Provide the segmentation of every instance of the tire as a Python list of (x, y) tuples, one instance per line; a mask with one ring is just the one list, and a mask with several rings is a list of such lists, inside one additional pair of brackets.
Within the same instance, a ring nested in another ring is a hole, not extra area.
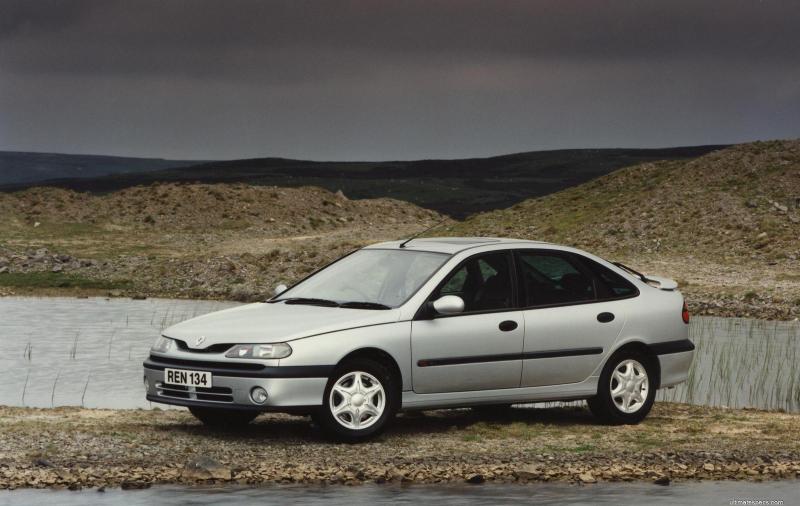
[(656, 392), (656, 368), (651, 357), (635, 351), (622, 350), (612, 355), (607, 362), (599, 379), (597, 396), (586, 400), (590, 410), (602, 423), (618, 425), (625, 424), (636, 424), (642, 421), (651, 410)]
[(219, 408), (195, 407), (189, 407), (189, 411), (206, 426), (218, 429), (235, 428), (239, 428), (247, 425), (260, 414), (258, 411), (238, 410)]
[[(399, 379), (394, 376), (388, 368), (381, 363), (367, 358), (359, 358), (345, 361), (337, 368), (329, 379), (324, 394), (322, 407), (311, 417), (329, 439), (347, 442), (359, 442), (378, 435), (394, 417), (400, 405), (400, 390)], [(338, 412), (333, 414), (338, 407)]]

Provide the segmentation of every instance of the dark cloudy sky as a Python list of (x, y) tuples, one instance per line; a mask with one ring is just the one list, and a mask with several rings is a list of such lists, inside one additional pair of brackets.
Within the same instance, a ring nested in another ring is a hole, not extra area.
[(550, 148), (666, 146), (737, 142), (760, 139), (800, 137), (800, 3), (796, 1), (679, 0), (637, 1), (565, 0), (539, 1), (235, 1), (175, 0), (97, 1), (0, 0), (0, 149), (194, 158), (230, 158), (272, 155), (316, 159), (401, 159), (478, 156)]

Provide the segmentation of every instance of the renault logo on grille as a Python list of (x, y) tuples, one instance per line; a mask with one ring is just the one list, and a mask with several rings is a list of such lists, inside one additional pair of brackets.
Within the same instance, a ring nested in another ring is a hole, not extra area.
[(196, 347), (200, 346), (204, 341), (205, 343), (206, 338), (205, 336), (201, 336), (195, 339), (195, 347)]

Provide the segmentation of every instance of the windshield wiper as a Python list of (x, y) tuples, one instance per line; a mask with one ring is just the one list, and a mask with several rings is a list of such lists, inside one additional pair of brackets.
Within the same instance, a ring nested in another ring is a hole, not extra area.
[(362, 301), (352, 301), (348, 302), (340, 303), (340, 307), (347, 308), (366, 309), (387, 310), (392, 308), (384, 304), (372, 302)]
[(296, 298), (281, 299), (275, 302), (279, 302), (282, 300), (287, 304), (294, 304), (301, 305), (299, 304), (312, 305), (331, 307), (338, 307), (341, 305), (334, 301), (330, 300), (317, 298), (313, 298), (295, 297)]

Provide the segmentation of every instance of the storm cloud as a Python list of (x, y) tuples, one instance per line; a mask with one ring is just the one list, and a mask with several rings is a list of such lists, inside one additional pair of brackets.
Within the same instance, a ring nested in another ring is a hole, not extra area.
[(518, 151), (572, 147), (632, 147), (721, 143), (800, 136), (800, 3), (792, 1), (593, 1), (346, 1), (108, 1), (0, 0), (0, 149), (197, 158), (280, 156), (317, 159), (392, 159), (481, 156)]

